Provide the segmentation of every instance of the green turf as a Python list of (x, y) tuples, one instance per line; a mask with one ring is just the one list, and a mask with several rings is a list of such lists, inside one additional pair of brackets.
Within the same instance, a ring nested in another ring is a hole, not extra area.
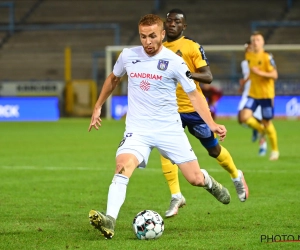
[(98, 131), (87, 132), (90, 119), (63, 119), (57, 122), (48, 122), (0, 123), (0, 249), (169, 249), (300, 249), (300, 242), (265, 243), (261, 241), (262, 235), (293, 235), (297, 241), (300, 234), (300, 213), (299, 188), (300, 178), (299, 135), (300, 121), (274, 120), (278, 132), (280, 152), (280, 160), (271, 163), (267, 157), (257, 157), (257, 144), (251, 142), (251, 131), (237, 124), (235, 120), (220, 120), (228, 129), (227, 139), (222, 144), (230, 151), (238, 168), (244, 171), (250, 190), (249, 200), (242, 204), (238, 199), (234, 187), (227, 173), (210, 157), (194, 138), (190, 139), (202, 167), (227, 187), (231, 193), (232, 201), (229, 205), (222, 205), (206, 191), (200, 188), (193, 187), (180, 175), (181, 189), (187, 200), (187, 206), (179, 211), (179, 215), (170, 219), (165, 219), (165, 231), (160, 239), (153, 241), (141, 241), (136, 239), (132, 231), (131, 222), (137, 212), (146, 209), (152, 209), (163, 215), (169, 204), (170, 196), (166, 182), (162, 174), (157, 150), (152, 151), (147, 169), (135, 171), (128, 185), (127, 196), (118, 218), (115, 237), (111, 240), (105, 240), (89, 225), (88, 212), (93, 208), (105, 212), (108, 187), (113, 177), (115, 152), (122, 137), (124, 129), (124, 121), (103, 121), (103, 127)]

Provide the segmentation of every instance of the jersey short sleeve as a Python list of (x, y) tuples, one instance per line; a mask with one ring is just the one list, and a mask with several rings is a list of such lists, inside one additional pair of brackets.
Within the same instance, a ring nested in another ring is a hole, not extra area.
[(196, 86), (193, 80), (187, 77), (187, 72), (188, 74), (189, 70), (186, 64), (183, 60), (183, 59), (179, 57), (178, 60), (178, 62), (176, 66), (177, 71), (174, 71), (175, 76), (177, 80), (181, 85), (184, 91), (187, 93), (194, 91), (196, 88)]
[(276, 67), (275, 61), (272, 54), (271, 53), (267, 53), (267, 57), (268, 63), (267, 69), (269, 72), (277, 68)]
[(245, 79), (247, 79), (249, 75), (250, 72), (248, 62), (247, 60), (243, 60), (241, 63), (242, 72), (244, 80)]
[(124, 49), (120, 54), (114, 66), (113, 70), (113, 74), (118, 77), (119, 77), (123, 76), (126, 72), (126, 68), (125, 67), (123, 58), (124, 54)]
[(192, 56), (193, 64), (196, 68), (200, 68), (206, 66), (210, 65), (209, 64), (208, 60), (205, 54), (204, 48), (200, 45), (198, 43), (194, 42), (191, 46), (190, 49), (192, 50), (191, 54)]

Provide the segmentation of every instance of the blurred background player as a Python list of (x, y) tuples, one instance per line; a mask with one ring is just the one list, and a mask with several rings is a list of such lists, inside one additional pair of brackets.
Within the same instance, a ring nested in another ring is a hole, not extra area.
[[(217, 162), (229, 173), (235, 186), (240, 201), (245, 201), (248, 197), (248, 188), (243, 175), (242, 171), (237, 169), (229, 152), (219, 144), (215, 134), (211, 131), (207, 125), (194, 109), (187, 95), (179, 83), (176, 90), (178, 109), (181, 117), (183, 128), (187, 127), (190, 133), (197, 138), (206, 149), (211, 157), (216, 158)], [(167, 41), (162, 44), (179, 56), (183, 58), (191, 72), (189, 77), (194, 80), (198, 92), (204, 97), (200, 87), (199, 82), (208, 84), (211, 83), (213, 78), (210, 70), (209, 63), (205, 55), (205, 52), (202, 46), (187, 37), (182, 35), (187, 26), (186, 21), (186, 16), (182, 10), (178, 9), (172, 9), (167, 15), (165, 25)], [(161, 156), (162, 169), (169, 186), (172, 196), (169, 209), (166, 211), (165, 216), (170, 217), (178, 214), (178, 208), (183, 206), (187, 203), (181, 192), (178, 177), (178, 167), (174, 165), (168, 160)]]
[[(262, 134), (266, 133), (269, 138), (272, 151), (270, 155), (270, 160), (276, 160), (279, 158), (279, 154), (276, 130), (272, 122), (274, 115), (274, 102), (275, 92), (274, 81), (278, 78), (278, 74), (275, 62), (272, 55), (264, 50), (264, 36), (259, 32), (254, 32), (251, 36), (251, 41), (253, 52), (246, 54), (246, 59), (248, 62), (250, 70), (250, 74), (249, 76), (251, 83), (246, 104), (241, 112), (241, 121)], [(261, 106), (262, 124), (253, 116), (253, 113), (259, 105)]]
[[(249, 78), (250, 71), (248, 63), (249, 62), (245, 59), (241, 62), (242, 73), (244, 77), (239, 80), (240, 87), (239, 89), (239, 93), (242, 93), (241, 99), (238, 106), (238, 121), (241, 125), (242, 124), (241, 117), (241, 111), (245, 105), (246, 103), (250, 87), (251, 82)], [(259, 155), (263, 157), (266, 153), (267, 149), (267, 143), (264, 134), (259, 134), (257, 130), (256, 129), (252, 129), (252, 141), (255, 142), (259, 136)], [(258, 106), (253, 115), (260, 123), (262, 119), (261, 110), (261, 106)], [(245, 57), (247, 53), (252, 53), (253, 49), (249, 40), (245, 45)]]
[(223, 93), (222, 90), (216, 87), (209, 84), (201, 84), (200, 86), (203, 93), (206, 98), (207, 101), (213, 118), (214, 119), (216, 118), (217, 108), (216, 108), (218, 100), (221, 98)]

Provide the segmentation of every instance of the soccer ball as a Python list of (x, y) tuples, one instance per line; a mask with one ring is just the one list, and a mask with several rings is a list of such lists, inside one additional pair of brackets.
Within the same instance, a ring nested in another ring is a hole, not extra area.
[(155, 239), (159, 238), (163, 234), (164, 228), (164, 222), (161, 216), (156, 212), (152, 210), (143, 210), (136, 215), (133, 220), (133, 229), (134, 233), (138, 239), (145, 240)]

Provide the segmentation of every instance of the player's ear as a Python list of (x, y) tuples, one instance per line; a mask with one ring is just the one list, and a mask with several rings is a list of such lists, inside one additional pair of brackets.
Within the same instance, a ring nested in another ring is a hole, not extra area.
[(187, 28), (187, 24), (184, 24), (183, 26), (183, 30), (185, 30)]
[(162, 34), (161, 32), (162, 36), (162, 40), (164, 40), (165, 36), (165, 30), (162, 30)]

